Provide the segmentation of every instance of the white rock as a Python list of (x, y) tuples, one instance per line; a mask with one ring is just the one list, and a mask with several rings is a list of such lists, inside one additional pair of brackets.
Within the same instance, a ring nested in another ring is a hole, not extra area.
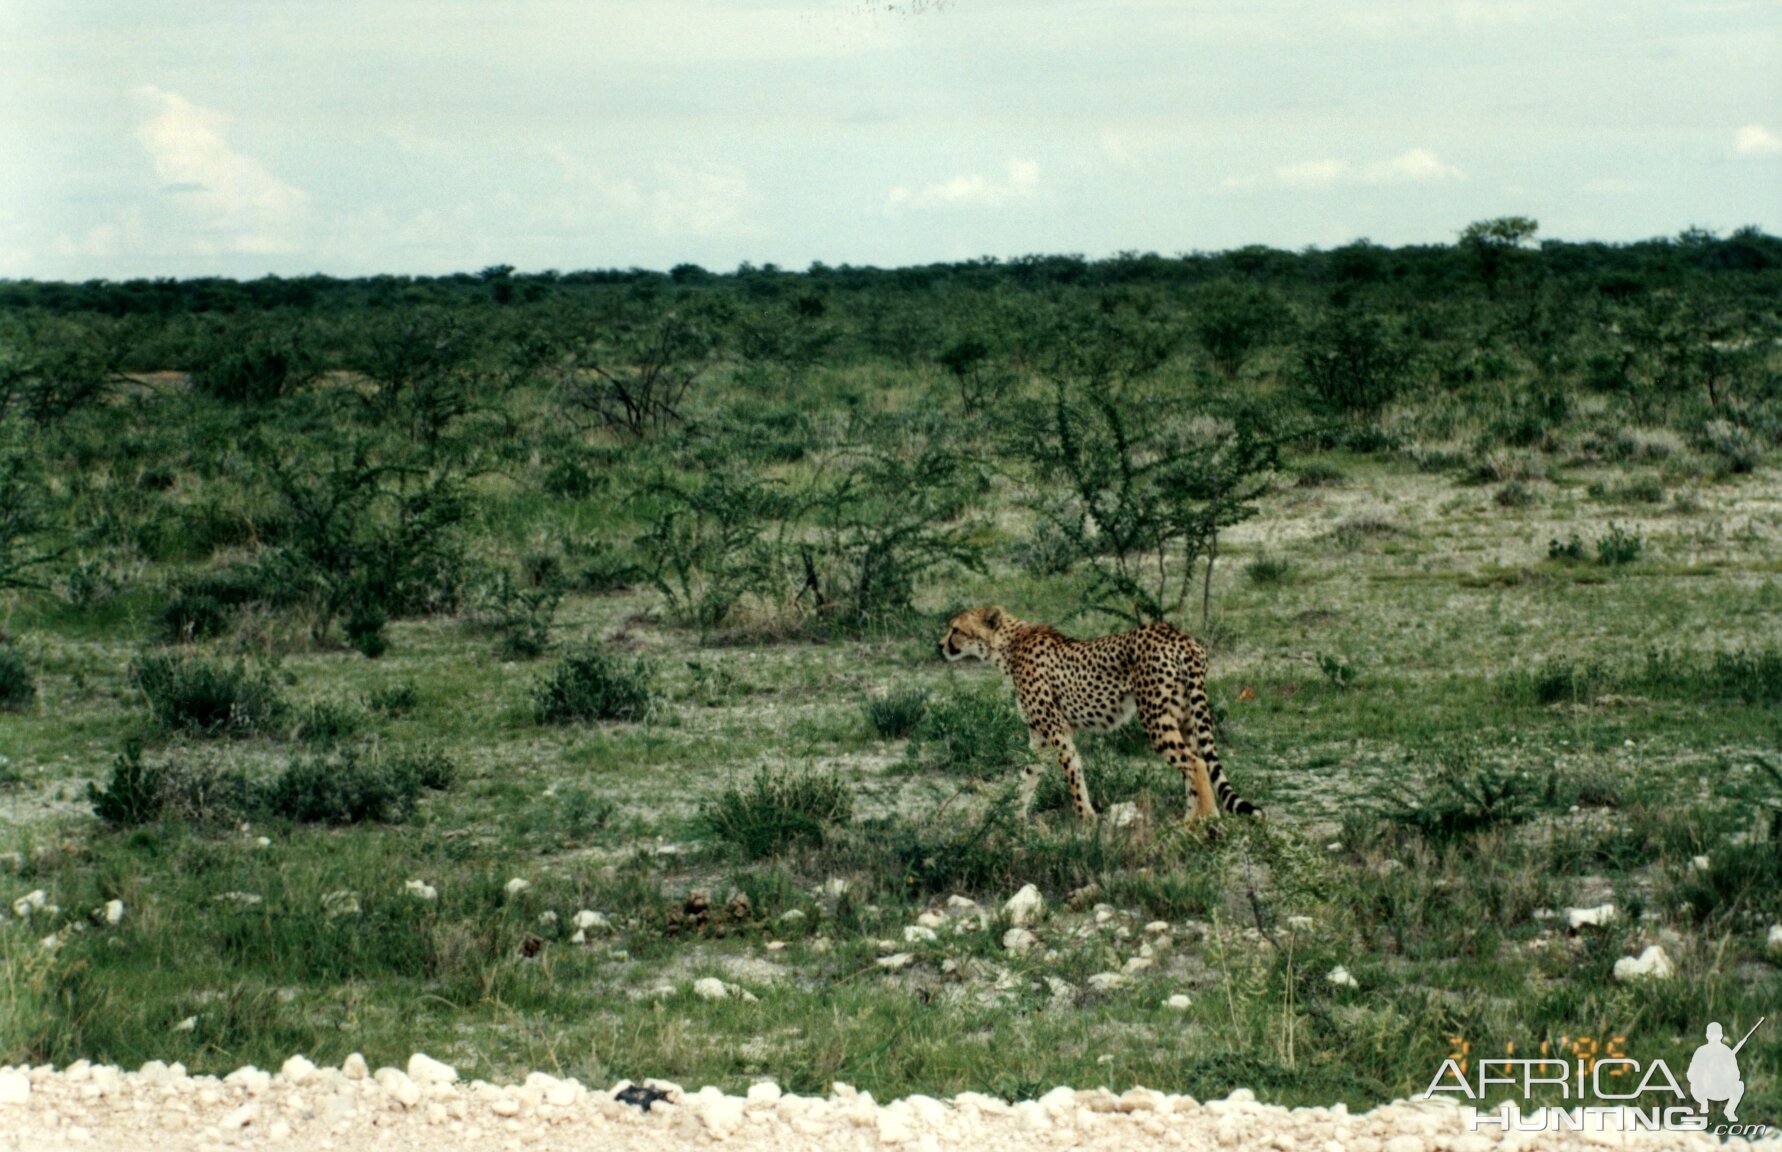
[(915, 960), (913, 953), (903, 952), (893, 954), (876, 959), (876, 965), (881, 968), (894, 971), (910, 966)]
[(747, 1100), (752, 1103), (771, 1103), (779, 1101), (782, 1097), (782, 1090), (776, 1083), (769, 1081), (752, 1084), (747, 1091)]
[(1045, 900), (1035, 885), (1028, 883), (1005, 903), (1004, 910), (1013, 925), (1022, 926), (1036, 923), (1044, 912)]
[(557, 913), (553, 910), (547, 910), (539, 915), (539, 924), (544, 927), (549, 928), (554, 927), (558, 922), (559, 918)]
[(1388, 1139), (1384, 1146), (1384, 1152), (1427, 1152), (1427, 1146), (1422, 1137), (1411, 1134), (1399, 1134)]
[(355, 1081), (365, 1079), (369, 1073), (368, 1066), (364, 1056), (356, 1052), (349, 1055), (342, 1064), (342, 1074), (345, 1079)]
[(849, 884), (847, 880), (839, 877), (831, 877), (825, 883), (822, 889), (823, 893), (833, 898), (838, 898), (849, 890)]
[(263, 1095), (270, 1086), (271, 1075), (250, 1065), (236, 1070), (227, 1075), (224, 1079), (225, 1084), (240, 1086), (253, 1096)]
[(1178, 993), (1169, 997), (1164, 1003), (1166, 1007), (1178, 1011), (1185, 1011), (1191, 1007), (1192, 1001), (1187, 995)]
[(1566, 914), (1568, 928), (1574, 932), (1586, 926), (1605, 926), (1617, 918), (1616, 909), (1614, 903), (1606, 903), (1599, 906), (1569, 909)]
[(932, 928), (921, 925), (911, 925), (904, 928), (903, 935), (904, 942), (910, 944), (923, 944), (937, 942), (938, 937)]
[(120, 923), (124, 915), (125, 909), (123, 902), (117, 898), (107, 902), (104, 906), (103, 915), (106, 923), (113, 925)]
[(194, 1031), (197, 1023), (197, 1017), (194, 1015), (186, 1018), (172, 1026), (171, 1031), (178, 1032), (190, 1032)]
[(744, 1101), (735, 1097), (719, 1096), (706, 1102), (697, 1110), (701, 1121), (714, 1138), (724, 1139), (736, 1132), (746, 1118)]
[(1771, 926), (1768, 933), (1767, 946), (1771, 951), (1782, 951), (1782, 922)]
[(1155, 935), (1166, 933), (1169, 929), (1169, 925), (1166, 921), (1158, 920), (1149, 922), (1144, 925), (1143, 931), (1148, 935)]
[(405, 890), (409, 895), (424, 901), (433, 901), (437, 899), (438, 893), (437, 889), (433, 886), (420, 879), (411, 879), (405, 883)]
[(338, 890), (325, 894), (321, 899), (321, 904), (326, 916), (333, 918), (358, 915), (362, 910), (356, 893), (350, 890)]
[(1029, 930), (1017, 927), (1007, 930), (1002, 939), (1002, 945), (1005, 951), (1015, 955), (1024, 955), (1037, 944), (1037, 937)]
[(218, 1127), (225, 1131), (232, 1131), (244, 1128), (253, 1121), (256, 1110), (252, 1104), (245, 1104), (225, 1114), (218, 1122)]
[(802, 910), (794, 908), (787, 911), (779, 917), (779, 921), (784, 924), (797, 924), (802, 922), (806, 919), (806, 915)]
[(1122, 971), (1127, 974), (1134, 974), (1148, 970), (1154, 967), (1154, 960), (1148, 957), (1136, 956), (1127, 960), (1122, 967)]
[(978, 903), (973, 899), (957, 894), (949, 896), (946, 902), (948, 908), (955, 911), (965, 911), (975, 909), (979, 907)]
[(1077, 992), (1075, 986), (1059, 977), (1048, 975), (1044, 979), (1053, 1001), (1065, 1002), (1074, 1000)]
[(515, 897), (531, 888), (530, 882), (522, 878), (515, 877), (510, 879), (504, 887), (508, 897)]
[(303, 1055), (294, 1055), (284, 1062), (280, 1070), (280, 1075), (287, 1081), (293, 1084), (301, 1084), (313, 1078), (319, 1069)]
[(577, 929), (570, 939), (570, 943), (578, 945), (583, 945), (587, 943), (587, 938), (586, 931), (582, 929)]
[(520, 1110), (519, 1104), (511, 1097), (503, 1095), (494, 1099), (490, 1105), (491, 1111), (499, 1116), (508, 1117), (516, 1116)]
[(1129, 981), (1129, 977), (1123, 973), (1113, 972), (1104, 972), (1091, 975), (1088, 979), (1088, 984), (1098, 991), (1108, 991), (1124, 987)]
[(772, 953), (777, 953), (782, 952), (787, 948), (787, 944), (783, 941), (773, 940), (765, 943), (764, 947), (767, 952)]
[(23, 1105), (29, 1102), (32, 1090), (32, 1084), (29, 1076), (22, 1072), (10, 1070), (0, 1071), (0, 1106), (13, 1105)]
[(1638, 958), (1622, 957), (1615, 962), (1613, 973), (1616, 979), (1626, 982), (1650, 979), (1662, 980), (1671, 978), (1674, 974), (1674, 966), (1660, 945), (1655, 944), (1645, 949)]
[(1105, 818), (1110, 827), (1125, 828), (1142, 824), (1143, 818), (1138, 806), (1132, 802), (1121, 802), (1109, 806), (1105, 814)]
[(39, 888), (14, 901), (12, 906), (14, 914), (21, 919), (30, 917), (36, 911), (44, 908), (47, 900), (47, 893)]
[(1706, 855), (1699, 855), (1692, 857), (1690, 863), (1690, 871), (1700, 873), (1707, 873), (1710, 869), (1710, 858)]
[(696, 980), (692, 986), (695, 995), (707, 1000), (719, 1000), (726, 999), (729, 995), (729, 989), (722, 980), (715, 977), (707, 977)]
[(609, 922), (606, 916), (599, 912), (584, 909), (577, 912), (572, 921), (573, 925), (578, 929), (605, 929), (609, 927)]
[(1328, 982), (1336, 986), (1354, 988), (1359, 986), (1358, 982), (1345, 966), (1338, 965), (1328, 973), (1326, 978)]
[(460, 1078), (457, 1070), (452, 1066), (433, 1059), (422, 1053), (415, 1053), (410, 1058), (407, 1068), (407, 1075), (416, 1082), (422, 1084), (445, 1084), (454, 1083)]
[(925, 911), (917, 917), (916, 922), (918, 926), (930, 929), (938, 928), (946, 923), (946, 917), (933, 911)]
[(272, 842), (269, 837), (263, 835), (256, 838), (254, 842), (256, 847), (263, 849), (270, 847)]
[(1316, 926), (1313, 918), (1305, 915), (1294, 915), (1286, 918), (1286, 926), (1293, 932), (1307, 932)]

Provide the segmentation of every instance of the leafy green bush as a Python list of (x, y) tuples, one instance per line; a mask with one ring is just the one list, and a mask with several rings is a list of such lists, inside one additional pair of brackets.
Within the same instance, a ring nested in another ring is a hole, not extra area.
[(1334, 414), (1356, 417), (1371, 416), (1397, 397), (1407, 383), (1410, 355), (1377, 315), (1339, 307), (1306, 331), (1298, 347), (1296, 378), (1309, 403)]
[(641, 657), (626, 663), (604, 648), (589, 647), (566, 656), (535, 690), (535, 707), (541, 723), (572, 723), (596, 721), (637, 721), (647, 718), (658, 696), (654, 669)]
[(1575, 532), (1565, 542), (1556, 538), (1550, 539), (1548, 547), (1548, 560), (1553, 561), (1571, 563), (1584, 561), (1585, 549), (1580, 537)]
[(334, 756), (305, 758), (293, 761), (268, 784), (263, 797), (266, 811), (272, 816), (301, 823), (348, 824), (368, 822), (398, 823), (412, 813), (422, 787), (415, 775), (360, 763), (356, 753), (347, 749)]
[(165, 802), (165, 773), (161, 768), (144, 764), (142, 757), (142, 748), (139, 742), (131, 741), (114, 760), (111, 776), (105, 788), (101, 789), (96, 783), (88, 783), (88, 796), (95, 814), (106, 823), (126, 827), (139, 825), (157, 819)]
[(822, 775), (812, 772), (781, 772), (763, 767), (746, 786), (733, 785), (701, 808), (695, 823), (702, 836), (731, 845), (751, 860), (776, 854), (796, 845), (820, 846), (836, 827), (847, 825), (852, 817), (853, 796), (847, 785), (834, 775)]
[(929, 703), (921, 719), (911, 731), (907, 754), (911, 764), (977, 779), (998, 778), (1012, 768), (1029, 762), (1028, 730), (1001, 683), (987, 683), (959, 690)]
[(202, 829), (231, 828), (259, 814), (261, 790), (241, 769), (181, 757), (154, 764), (145, 763), (141, 745), (132, 740), (114, 760), (112, 773), (104, 789), (89, 783), (88, 796), (96, 815), (113, 826), (130, 827), (161, 820), (176, 820)]
[(895, 739), (909, 736), (924, 716), (928, 702), (928, 691), (917, 686), (893, 690), (882, 696), (869, 698), (864, 706), (871, 728), (882, 739)]
[(153, 722), (164, 731), (183, 731), (201, 735), (232, 734), (270, 730), (282, 720), (289, 710), (266, 668), (250, 671), (244, 659), (230, 665), (198, 656), (174, 653), (144, 653), (131, 664), (130, 679), (146, 699)]
[(1596, 541), (1596, 550), (1599, 563), (1607, 566), (1618, 567), (1631, 563), (1638, 559), (1643, 549), (1643, 540), (1637, 533), (1626, 530), (1611, 522), (1607, 533)]
[(261, 335), (242, 340), (240, 334), (231, 334), (219, 340), (206, 360), (191, 373), (193, 387), (198, 391), (222, 400), (238, 403), (259, 404), (275, 400), (294, 390), (315, 375), (314, 364), (291, 336)]
[(36, 697), (37, 687), (35, 677), (23, 654), (10, 639), (0, 633), (0, 710), (22, 710), (31, 704)]

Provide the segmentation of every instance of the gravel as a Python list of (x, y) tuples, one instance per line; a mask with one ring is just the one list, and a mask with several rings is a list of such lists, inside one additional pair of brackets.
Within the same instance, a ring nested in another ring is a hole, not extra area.
[[(1127, 1149), (1148, 1147), (1338, 1149), (1348, 1152), (1467, 1152), (1492, 1148), (1580, 1149), (1622, 1144), (1653, 1149), (1719, 1147), (1717, 1139), (1702, 1133), (1579, 1134), (1467, 1132), (1464, 1114), (1450, 1103), (1400, 1102), (1353, 1115), (1344, 1107), (1288, 1109), (1259, 1103), (1248, 1090), (1206, 1103), (1141, 1088), (1124, 1092), (1055, 1088), (1038, 1099), (1013, 1103), (971, 1092), (946, 1101), (920, 1095), (880, 1105), (870, 1095), (838, 1082), (823, 1099), (784, 1094), (772, 1083), (755, 1084), (742, 1098), (708, 1087), (693, 1093), (661, 1080), (592, 1090), (574, 1080), (534, 1073), (518, 1086), (461, 1081), (451, 1066), (417, 1053), (405, 1069), (371, 1069), (356, 1055), (334, 1070), (294, 1056), (276, 1075), (246, 1067), (222, 1078), (189, 1076), (181, 1066), (152, 1062), (135, 1073), (79, 1062), (59, 1072), (48, 1067), (0, 1069), (0, 1152), (125, 1149), (131, 1152), (231, 1148), (472, 1150), (521, 1148), (646, 1150), (703, 1148), (715, 1144), (787, 1152), (821, 1149), (980, 1150)], [(620, 1092), (653, 1105), (647, 1111), (614, 1098)]]

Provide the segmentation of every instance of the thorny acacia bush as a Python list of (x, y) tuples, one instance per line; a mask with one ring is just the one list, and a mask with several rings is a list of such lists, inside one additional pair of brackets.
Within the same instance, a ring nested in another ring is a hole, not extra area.
[(706, 632), (726, 624), (745, 603), (766, 614), (804, 615), (844, 631), (858, 631), (909, 615), (917, 583), (948, 567), (982, 570), (983, 547), (979, 526), (970, 509), (984, 478), (953, 451), (931, 448), (908, 459), (883, 451), (845, 452), (798, 489), (741, 471), (708, 473), (695, 485), (655, 477), (639, 494), (659, 510), (647, 530), (634, 541), (641, 573), (664, 596), (677, 620)]
[(1067, 498), (1035, 501), (1034, 509), (1085, 570), (1084, 607), (1137, 626), (1179, 616), (1193, 589), (1193, 569), (1204, 558), (1204, 585), (1208, 596), (1219, 531), (1256, 514), (1255, 501), (1267, 490), (1279, 460), (1279, 439), (1263, 437), (1248, 415), (1205, 438), (1163, 421), (1142, 421), (1102, 387), (1058, 385), (1050, 406), (1030, 408), (1013, 449), (1026, 457), (1044, 487), (1064, 490)]

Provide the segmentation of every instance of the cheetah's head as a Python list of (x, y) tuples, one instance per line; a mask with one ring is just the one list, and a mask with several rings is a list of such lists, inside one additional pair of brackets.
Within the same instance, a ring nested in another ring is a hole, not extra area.
[(950, 620), (946, 634), (939, 645), (941, 653), (949, 662), (954, 662), (968, 657), (987, 661), (1009, 616), (1001, 606), (988, 606), (961, 613)]

